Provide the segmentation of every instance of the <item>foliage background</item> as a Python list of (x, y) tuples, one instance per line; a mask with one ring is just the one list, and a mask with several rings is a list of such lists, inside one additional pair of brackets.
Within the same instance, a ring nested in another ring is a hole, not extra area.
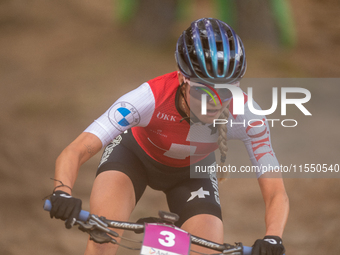
[[(196, 18), (216, 15), (211, 1), (198, 0), (190, 2), (188, 11), (178, 19), (169, 18), (166, 38), (153, 38), (148, 33), (131, 33), (142, 29), (153, 31), (149, 26), (138, 28), (137, 24), (143, 20), (147, 14), (162, 23), (162, 16), (147, 8), (137, 14), (132, 22), (122, 23), (116, 11), (122, 2), (105, 0), (92, 1), (86, 0), (59, 1), (43, 0), (0, 0), (0, 7), (0, 182), (0, 253), (8, 255), (27, 254), (82, 254), (85, 248), (86, 235), (76, 230), (66, 230), (62, 222), (49, 219), (49, 215), (42, 210), (42, 198), (51, 193), (54, 162), (61, 150), (112, 104), (119, 96), (153, 77), (175, 70), (174, 47), (178, 35)], [(248, 65), (247, 78), (280, 78), (284, 77), (321, 78), (339, 77), (340, 68), (339, 0), (299, 0), (290, 2), (296, 30), (296, 44), (292, 47), (281, 47), (278, 42), (250, 36), (244, 40), (247, 52)], [(339, 179), (284, 179), (290, 200), (291, 210), (284, 237), (288, 254), (340, 254), (338, 238), (340, 231)], [(307, 107), (314, 115), (307, 120), (299, 115), (292, 115), (306, 120), (293, 129), (272, 128), (273, 147), (281, 163), (340, 163), (338, 155), (339, 147), (339, 86), (325, 87), (321, 85), (309, 87), (312, 93), (312, 100)], [(255, 179), (230, 179), (220, 189), (227, 242), (241, 241), (249, 246), (264, 234), (264, 205)], [(89, 210), (89, 197), (100, 153), (82, 167), (73, 194), (83, 199), (83, 208)], [(148, 189), (130, 219), (156, 214), (159, 209), (167, 210), (163, 194)], [(228, 156), (231, 164), (249, 164), (243, 145), (230, 142)], [(261, 87), (255, 100), (266, 103), (267, 89)], [(171, 1), (163, 1), (165, 6), (171, 6)], [(128, 254), (124, 250), (119, 254)]]

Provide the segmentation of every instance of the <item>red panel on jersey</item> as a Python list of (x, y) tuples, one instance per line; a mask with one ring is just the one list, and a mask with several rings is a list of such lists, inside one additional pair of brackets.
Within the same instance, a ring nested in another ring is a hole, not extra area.
[(132, 128), (133, 135), (138, 143), (147, 154), (155, 160), (168, 166), (179, 167), (189, 166), (191, 163), (196, 162), (204, 158), (218, 147), (217, 143), (205, 143), (191, 142), (187, 139), (190, 127), (190, 125), (185, 121), (179, 122), (182, 118), (175, 106), (176, 94), (179, 84), (177, 72), (173, 72), (153, 79), (148, 82), (151, 88), (155, 98), (155, 110), (148, 126), (144, 127), (136, 127)]

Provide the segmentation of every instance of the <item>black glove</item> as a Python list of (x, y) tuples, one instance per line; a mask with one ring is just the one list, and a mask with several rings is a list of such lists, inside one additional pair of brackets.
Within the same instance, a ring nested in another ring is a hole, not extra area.
[(283, 255), (285, 251), (285, 249), (283, 245), (282, 244), (282, 240), (280, 237), (276, 236), (265, 236), (263, 239), (259, 239), (255, 241), (254, 245), (251, 247), (253, 247), (251, 255)]
[(51, 203), (52, 207), (50, 211), (50, 216), (51, 218), (56, 217), (54, 218), (59, 219), (66, 220), (65, 223), (66, 228), (70, 229), (74, 224), (81, 210), (82, 202), (80, 199), (75, 198), (71, 196), (67, 193), (62, 191), (55, 191), (50, 198)]

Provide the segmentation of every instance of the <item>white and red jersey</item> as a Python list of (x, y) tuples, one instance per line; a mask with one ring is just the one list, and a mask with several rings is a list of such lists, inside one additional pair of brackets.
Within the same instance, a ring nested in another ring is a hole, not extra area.
[[(181, 121), (183, 118), (176, 106), (179, 84), (177, 72), (173, 72), (156, 78), (144, 83), (136, 89), (122, 96), (100, 117), (91, 124), (84, 132), (89, 132), (97, 136), (102, 142), (103, 146), (109, 144), (113, 139), (126, 130), (131, 128), (132, 134), (142, 149), (153, 159), (165, 165), (175, 167), (183, 167), (199, 161), (218, 148), (217, 140), (219, 135), (217, 129), (211, 124), (206, 124), (199, 122), (190, 125), (187, 121)], [(244, 115), (233, 115), (232, 102), (230, 104), (230, 114), (227, 125), (228, 130), (227, 135), (228, 140), (235, 139), (242, 140), (246, 147), (252, 164), (258, 166), (264, 165), (279, 166), (271, 145), (269, 129), (265, 116), (261, 116), (255, 115), (249, 111), (246, 93), (245, 96), (245, 110)], [(260, 109), (258, 105), (254, 103), (254, 107)], [(248, 125), (249, 120), (253, 120)]]

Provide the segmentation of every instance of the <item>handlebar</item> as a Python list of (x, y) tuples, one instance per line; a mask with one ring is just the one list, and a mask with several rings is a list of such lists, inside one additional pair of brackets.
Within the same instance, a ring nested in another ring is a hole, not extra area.
[[(91, 219), (99, 220), (108, 226), (114, 228), (128, 230), (144, 230), (144, 224), (142, 224), (127, 222), (108, 220), (102, 217), (98, 218), (97, 216), (93, 215), (86, 211), (82, 210), (81, 211), (77, 219), (82, 222), (86, 222)], [(226, 244), (221, 244), (210, 241), (193, 235), (191, 235), (191, 242), (197, 245), (209, 248), (222, 252), (226, 250)], [(252, 247), (245, 246), (241, 245), (243, 249), (243, 255), (251, 255)], [(50, 211), (52, 207), (50, 200), (46, 200), (43, 209), (47, 211)], [(226, 254), (238, 254), (240, 253), (233, 253), (231, 249), (229, 253), (228, 249), (228, 253), (224, 253)], [(234, 249), (236, 251), (240, 252), (240, 250), (236, 250), (240, 247)]]
[[(82, 210), (81, 211), (77, 219), (85, 222), (89, 219), (90, 215), (90, 213), (86, 211)], [(44, 210), (49, 211), (52, 209), (52, 205), (50, 200), (46, 200), (43, 207)]]

